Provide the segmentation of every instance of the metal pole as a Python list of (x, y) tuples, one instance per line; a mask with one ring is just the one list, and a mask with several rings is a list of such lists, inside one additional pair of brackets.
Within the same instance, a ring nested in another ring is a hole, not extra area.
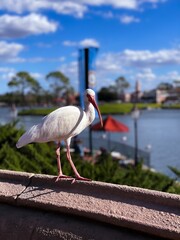
[(135, 117), (134, 122), (134, 127), (135, 141), (135, 150), (134, 161), (134, 165), (137, 166), (138, 162), (138, 135), (137, 131), (138, 129), (137, 120)]
[(90, 154), (92, 157), (93, 152), (92, 139), (92, 135), (91, 124), (89, 127), (89, 144)]
[[(135, 146), (134, 161), (134, 165), (137, 166), (138, 162), (138, 125), (137, 120), (138, 122), (138, 117), (137, 115), (134, 119), (134, 131), (135, 137), (134, 135), (135, 139)], [(137, 105), (138, 99), (138, 93), (139, 93), (137, 89), (135, 89), (135, 99), (134, 110), (137, 111), (138, 109)]]

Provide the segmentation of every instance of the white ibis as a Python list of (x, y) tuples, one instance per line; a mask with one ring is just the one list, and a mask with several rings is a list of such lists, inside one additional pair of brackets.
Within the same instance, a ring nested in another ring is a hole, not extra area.
[(60, 144), (63, 139), (65, 143), (67, 150), (67, 158), (73, 170), (77, 180), (90, 180), (80, 176), (71, 158), (70, 152), (70, 148), (71, 138), (77, 135), (83, 131), (87, 127), (92, 123), (95, 118), (95, 109), (97, 110), (100, 120), (102, 127), (103, 123), (100, 111), (95, 100), (95, 92), (90, 89), (86, 89), (85, 94), (85, 110), (75, 106), (67, 106), (59, 108), (43, 118), (43, 121), (37, 125), (33, 126), (21, 136), (16, 145), (17, 148), (20, 148), (30, 143), (34, 142), (38, 142), (40, 143), (45, 142), (56, 141), (58, 144), (56, 151), (58, 172), (58, 176), (56, 181), (62, 178), (68, 178), (69, 176), (64, 175), (62, 171), (60, 157)]

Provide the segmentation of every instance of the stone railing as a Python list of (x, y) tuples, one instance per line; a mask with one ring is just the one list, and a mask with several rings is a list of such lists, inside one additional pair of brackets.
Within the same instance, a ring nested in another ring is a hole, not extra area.
[(180, 195), (171, 194), (139, 188), (98, 182), (84, 182), (78, 181), (72, 184), (72, 180), (61, 180), (55, 183), (55, 177), (47, 175), (34, 174), (1, 170), (0, 171), (0, 239), (6, 240), (13, 239), (34, 239), (100, 239), (104, 240), (113, 239), (159, 239), (163, 238), (174, 239), (180, 239)]

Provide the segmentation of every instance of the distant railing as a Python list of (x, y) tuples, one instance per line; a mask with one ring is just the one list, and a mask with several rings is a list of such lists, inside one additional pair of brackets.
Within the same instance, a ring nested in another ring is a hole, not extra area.
[[(118, 152), (125, 156), (127, 160), (128, 159), (134, 159), (135, 153), (135, 149), (134, 147), (127, 144), (110, 140), (101, 138), (101, 139), (93, 137), (92, 146), (93, 144), (93, 150), (98, 150), (101, 148), (103, 148), (110, 152)], [(149, 167), (150, 167), (150, 153), (151, 152), (139, 149), (138, 150), (138, 158), (140, 162), (142, 160), (145, 165)], [(89, 148), (89, 139), (85, 137), (83, 137), (79, 138), (83, 141), (83, 146)]]

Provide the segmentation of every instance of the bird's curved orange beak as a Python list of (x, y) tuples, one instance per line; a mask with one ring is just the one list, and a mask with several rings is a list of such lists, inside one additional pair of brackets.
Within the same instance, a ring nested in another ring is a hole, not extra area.
[(96, 102), (95, 97), (91, 96), (92, 95), (87, 95), (89, 102), (93, 103), (92, 104), (95, 108), (97, 110), (101, 125), (103, 128), (103, 122), (101, 114), (98, 106)]

